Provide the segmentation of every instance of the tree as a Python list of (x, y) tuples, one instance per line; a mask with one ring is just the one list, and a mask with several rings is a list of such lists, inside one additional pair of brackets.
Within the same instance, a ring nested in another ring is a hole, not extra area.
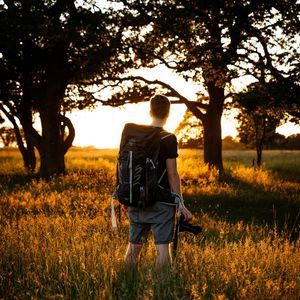
[(238, 103), (241, 112), (235, 117), (239, 120), (238, 135), (241, 143), (251, 147), (255, 147), (257, 154), (256, 162), (258, 167), (261, 167), (263, 146), (273, 141), (276, 136), (276, 129), (284, 118), (286, 107), (279, 108), (278, 104), (272, 96), (272, 83), (262, 85), (257, 83), (249, 86), (246, 91), (238, 94), (235, 98)]
[[(167, 89), (167, 94), (186, 104), (187, 108), (202, 122), (204, 130), (204, 161), (210, 165), (215, 166), (221, 171), (223, 170), (222, 158), (221, 119), (225, 102), (231, 95), (229, 89), (232, 80), (245, 75), (260, 77), (262, 71), (266, 76), (284, 80), (287, 74), (295, 73), (299, 68), (296, 37), (298, 33), (299, 23), (298, 19), (299, 7), (296, 0), (288, 1), (283, 0), (277, 1), (258, 0), (244, 1), (173, 1), (138, 1), (120, 0), (128, 14), (131, 12), (145, 21), (147, 25), (132, 34), (132, 48), (137, 62), (140, 66), (151, 67), (161, 64), (199, 86), (198, 101), (191, 101), (182, 96), (178, 90), (164, 82), (146, 80), (145, 83), (160, 84)], [(205, 91), (201, 90), (204, 85)]]
[(0, 130), (0, 139), (2, 142), (4, 146), (4, 147), (8, 147), (13, 145), (16, 141), (15, 134), (13, 128), (9, 127), (1, 127)]
[(241, 146), (239, 142), (231, 136), (226, 136), (222, 141), (222, 146), (224, 150), (240, 150), (241, 148)]
[[(31, 109), (24, 105), (25, 104), (22, 95), (22, 91), (18, 83), (17, 78), (17, 74), (10, 70), (8, 66), (7, 61), (2, 57), (0, 66), (1, 70), (0, 74), (0, 110), (12, 124), (15, 136), (15, 139), (22, 156), (25, 169), (31, 172), (35, 170), (36, 164), (36, 160), (34, 148), (33, 144), (30, 138), (27, 124), (30, 124), (32, 127), (32, 118)], [(23, 123), (24, 130), (20, 128), (20, 123)], [(24, 109), (26, 107), (29, 109)]]
[[(78, 84), (89, 85), (91, 79), (96, 79), (99, 83), (102, 77), (115, 76), (126, 69), (128, 60), (122, 52), (124, 48), (124, 29), (127, 23), (110, 9), (99, 8), (96, 1), (84, 1), (58, 0), (54, 1), (42, 0), (20, 0), (16, 1), (4, 0), (0, 5), (0, 69), (5, 72), (3, 85), (8, 86), (13, 84), (17, 93), (12, 93), (10, 89), (6, 89), (0, 94), (1, 108), (11, 121), (16, 123), (16, 117), (21, 124), (26, 137), (38, 150), (41, 162), (40, 169), (40, 175), (48, 176), (65, 172), (64, 155), (71, 145), (75, 134), (74, 128), (71, 122), (62, 112), (66, 108), (74, 109), (74, 101), (66, 105), (66, 94), (67, 88), (75, 89)], [(82, 108), (94, 104), (83, 89), (77, 106)], [(41, 135), (36, 131), (32, 123), (32, 116), (36, 110), (40, 118), (42, 129)], [(69, 134), (64, 140), (64, 131), (67, 127)]]

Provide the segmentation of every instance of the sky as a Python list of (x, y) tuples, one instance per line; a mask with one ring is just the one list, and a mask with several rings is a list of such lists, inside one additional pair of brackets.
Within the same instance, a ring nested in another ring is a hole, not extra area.
[[(148, 124), (152, 121), (149, 115), (149, 103), (140, 103), (138, 104), (128, 104), (123, 107), (118, 108), (114, 108), (106, 106), (100, 106), (93, 110), (74, 111), (68, 115), (72, 122), (75, 128), (75, 139), (72, 145), (82, 147), (92, 146), (99, 149), (108, 148), (118, 148), (121, 134), (123, 128), (126, 123), (131, 122), (139, 124)], [(140, 75), (150, 80), (158, 79), (166, 82), (172, 86), (184, 96), (190, 100), (196, 100), (196, 92), (198, 87), (188, 83), (182, 78), (161, 66), (153, 70), (147, 69), (135, 71), (134, 75)], [(177, 126), (183, 118), (186, 108), (185, 104), (173, 104), (171, 107), (170, 115), (167, 123), (164, 128), (170, 132), (174, 132)], [(237, 123), (233, 115), (222, 117), (222, 137), (228, 136), (237, 137)], [(290, 123), (277, 128), (277, 132), (286, 136), (299, 133), (300, 135), (300, 126), (296, 126)], [(251, 78), (239, 79), (233, 82), (236, 88), (240, 89), (251, 81)], [(11, 126), (10, 122), (6, 122), (5, 126)], [(36, 126), (37, 129), (41, 127), (37, 124)]]
[[(140, 124), (148, 124), (152, 121), (149, 115), (149, 103), (141, 103), (137, 104), (129, 104), (120, 108), (113, 108), (104, 106), (100, 106), (96, 109), (92, 111), (81, 111), (74, 112), (68, 116), (73, 123), (76, 131), (75, 139), (73, 144), (76, 146), (93, 146), (97, 148), (117, 148), (119, 145), (121, 133), (125, 124), (129, 122)], [(198, 87), (189, 83), (163, 66), (159, 66), (154, 69), (143, 69), (134, 71), (133, 74), (142, 76), (150, 80), (158, 79), (171, 85), (184, 96), (191, 100), (195, 100)], [(186, 108), (185, 104), (172, 104), (169, 118), (164, 128), (170, 132), (174, 132), (177, 126), (183, 118)], [(223, 137), (227, 135), (236, 136), (237, 132), (235, 128), (235, 124), (233, 120), (226, 120), (224, 117), (222, 121), (223, 133)]]
[[(93, 146), (97, 148), (115, 148), (119, 146), (120, 136), (125, 123), (132, 122), (142, 124), (149, 124), (151, 121), (149, 114), (149, 103), (141, 103), (139, 104), (133, 104), (120, 108), (115, 108), (100, 106), (92, 111), (75, 111), (68, 115), (72, 122), (75, 128), (75, 139), (72, 145), (79, 146)], [(184, 96), (190, 100), (196, 100), (196, 92), (198, 87), (188, 83), (182, 78), (174, 74), (169, 69), (159, 66), (151, 70), (136, 70), (133, 74), (143, 76), (150, 80), (158, 79), (164, 81), (172, 86)], [(184, 105), (172, 105), (169, 119), (164, 129), (173, 132), (182, 119), (186, 108)], [(222, 137), (230, 135), (235, 138), (237, 134), (236, 126), (237, 124), (232, 116), (222, 117)], [(277, 132), (287, 136), (293, 134), (300, 133), (300, 127), (289, 123), (278, 128)], [(254, 80), (248, 77), (238, 79), (232, 84), (239, 90), (244, 86)], [(104, 5), (106, 1), (102, 1), (101, 4)], [(8, 122), (6, 126), (12, 126)], [(4, 2), (0, 0), (0, 4)], [(78, 3), (82, 2), (78, 0)], [(39, 128), (38, 124), (36, 127)]]
[[(137, 104), (129, 104), (120, 108), (116, 108), (101, 106), (92, 111), (77, 111), (68, 115), (73, 123), (75, 128), (76, 134), (73, 145), (82, 147), (89, 146), (93, 146), (97, 148), (117, 148), (119, 145), (121, 133), (125, 124), (129, 122), (140, 124), (148, 124), (152, 121), (149, 115), (149, 103), (141, 103)], [(196, 100), (196, 92), (198, 87), (188, 83), (182, 78), (172, 72), (163, 66), (159, 66), (152, 70), (148, 69), (138, 70), (134, 74), (143, 76), (148, 79), (152, 80), (157, 79), (164, 81), (176, 88), (179, 92), (190, 100)], [(186, 106), (182, 104), (172, 104), (169, 119), (164, 129), (173, 132), (182, 119), (186, 109)], [(237, 124), (233, 114), (222, 118), (222, 137), (228, 136), (237, 137)], [(289, 123), (278, 128), (277, 132), (287, 136), (293, 134), (300, 133), (300, 127)], [(233, 82), (237, 90), (241, 90), (246, 85), (250, 83), (253, 79), (249, 78), (238, 79)]]
[[(149, 124), (151, 120), (149, 113), (149, 103), (141, 103), (139, 104), (134, 104), (121, 108), (100, 107), (93, 111), (74, 112), (69, 116), (73, 123), (76, 131), (75, 139), (72, 145), (82, 147), (91, 146), (102, 149), (105, 148), (117, 148), (119, 145), (121, 133), (124, 126), (127, 122), (131, 122), (141, 124)], [(172, 105), (169, 119), (165, 127), (166, 130), (173, 132), (183, 117), (185, 110), (185, 105)], [(222, 117), (222, 137), (229, 136), (236, 137), (237, 133), (235, 120), (231, 118)], [(289, 123), (278, 128), (277, 132), (287, 136), (293, 134), (300, 133), (300, 127)]]

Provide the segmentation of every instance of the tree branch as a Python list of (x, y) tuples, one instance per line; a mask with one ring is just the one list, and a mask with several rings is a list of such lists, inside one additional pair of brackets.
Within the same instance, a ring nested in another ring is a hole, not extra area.
[(159, 85), (169, 90), (168, 96), (178, 98), (178, 100), (176, 101), (170, 101), (173, 103), (177, 103), (177, 104), (181, 103), (186, 105), (188, 109), (192, 111), (195, 116), (201, 119), (205, 118), (205, 114), (202, 113), (199, 108), (203, 108), (205, 109), (208, 107), (205, 104), (188, 100), (187, 98), (182, 95), (170, 85), (162, 81), (155, 79), (157, 80), (150, 80), (145, 78), (141, 76), (128, 76), (130, 77), (125, 77), (118, 79), (124, 81), (129, 80), (133, 81), (135, 80), (139, 80), (144, 82), (148, 84), (154, 84)]
[(60, 121), (64, 124), (61, 126), (67, 127), (69, 132), (69, 133), (66, 139), (64, 140), (63, 145), (64, 154), (66, 154), (69, 148), (71, 147), (75, 137), (75, 130), (73, 125), (70, 119), (65, 116), (61, 115), (60, 117)]

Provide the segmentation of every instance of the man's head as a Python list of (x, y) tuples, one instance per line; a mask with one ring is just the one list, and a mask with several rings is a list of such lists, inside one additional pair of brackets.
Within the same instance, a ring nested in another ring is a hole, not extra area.
[(150, 114), (152, 118), (161, 119), (161, 120), (165, 120), (168, 118), (170, 109), (170, 103), (169, 99), (165, 96), (161, 95), (154, 95), (150, 100)]

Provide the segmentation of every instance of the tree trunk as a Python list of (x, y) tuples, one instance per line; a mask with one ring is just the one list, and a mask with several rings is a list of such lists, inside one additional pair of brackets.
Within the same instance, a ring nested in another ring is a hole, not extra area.
[(206, 119), (203, 123), (204, 131), (204, 162), (210, 166), (208, 167), (215, 167), (221, 172), (223, 172), (222, 154), (222, 150), (221, 127), (221, 118), (216, 115), (212, 114), (208, 115), (207, 113)]
[(221, 119), (223, 110), (224, 98), (224, 88), (217, 87), (212, 83), (207, 84), (210, 98), (210, 102), (205, 115), (202, 119), (204, 130), (204, 162), (208, 164), (210, 168), (211, 167), (216, 167), (220, 172), (224, 171), (223, 167), (222, 156), (222, 144)]
[(26, 169), (32, 172), (35, 170), (36, 166), (36, 158), (34, 148), (34, 141), (31, 137), (32, 123), (33, 125), (32, 116), (32, 106), (30, 97), (28, 97), (28, 94), (24, 88), (23, 90), (23, 95), (20, 106), (18, 108), (18, 116), (24, 132), (24, 135), (26, 143), (26, 151), (24, 156), (23, 154), (24, 165)]
[(257, 167), (261, 168), (259, 167), (261, 167), (262, 157), (262, 145), (257, 145), (256, 149), (257, 155)]
[(56, 105), (51, 105), (51, 103), (45, 103), (46, 105), (40, 111), (40, 115), (42, 127), (42, 135), (41, 144), (39, 149), (40, 159), (40, 168), (39, 172), (41, 176), (46, 177), (56, 174), (61, 174), (65, 173), (64, 151), (63, 142), (61, 138), (60, 127), (60, 120), (59, 111)]
[[(57, 174), (64, 174), (66, 170), (65, 171), (65, 166), (64, 155), (72, 145), (75, 135), (75, 130), (71, 122), (67, 117), (60, 115), (60, 101), (56, 100), (51, 102), (49, 98), (48, 101), (45, 101), (44, 105), (40, 107), (40, 115), (42, 127), (42, 135), (40, 141), (40, 146), (38, 147), (40, 158), (41, 163), (39, 172), (41, 176), (48, 177)], [(68, 135), (64, 140), (64, 132), (61, 131), (68, 127)]]
[[(0, 105), (0, 109), (1, 109), (12, 124), (13, 126), (19, 150), (22, 156), (25, 169), (30, 171), (33, 172), (36, 166), (36, 159), (34, 151), (34, 147), (33, 144), (29, 138), (26, 134), (28, 122), (26, 122), (26, 118), (23, 119), (23, 115), (18, 112), (18, 118), (20, 121), (25, 134), (26, 146), (27, 147), (25, 147), (20, 130), (20, 129), (15, 119), (14, 114), (14, 113), (8, 111), (2, 106), (4, 105)], [(33, 122), (29, 122), (31, 127)], [(30, 113), (30, 120), (31, 118), (31, 111)], [(11, 106), (9, 109), (12, 110)]]
[(42, 177), (48, 177), (57, 174), (61, 174), (65, 173), (64, 150), (63, 140), (61, 137), (61, 120), (60, 111), (63, 98), (65, 94), (66, 84), (58, 70), (57, 65), (57, 58), (56, 56), (49, 66), (47, 80), (42, 95), (42, 99), (38, 104), (38, 111), (39, 111), (42, 129), (42, 133), (40, 143), (38, 149), (40, 157), (40, 168), (39, 172)]
[(261, 167), (262, 160), (262, 156), (263, 146), (265, 138), (266, 132), (266, 120), (264, 115), (262, 119), (259, 118), (255, 119), (256, 135), (256, 143), (257, 161), (257, 167)]

